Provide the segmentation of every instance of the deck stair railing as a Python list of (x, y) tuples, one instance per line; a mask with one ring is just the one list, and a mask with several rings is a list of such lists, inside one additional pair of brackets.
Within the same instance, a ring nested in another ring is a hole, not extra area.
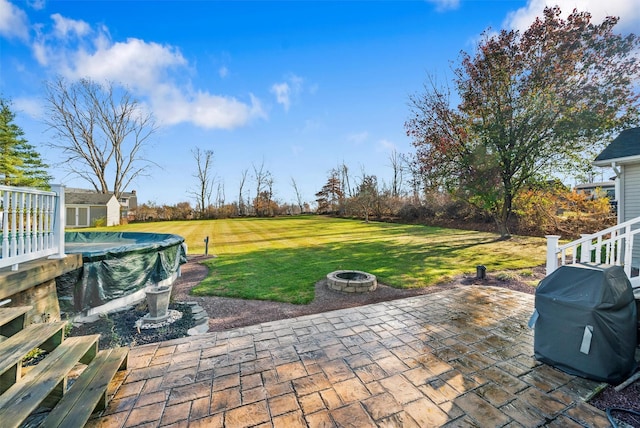
[(559, 246), (560, 235), (547, 235), (547, 250), (546, 271), (547, 275), (556, 270), (559, 266), (578, 263), (588, 263), (618, 265), (623, 267), (625, 272), (632, 282), (640, 280), (638, 273), (632, 269), (632, 259), (634, 239), (635, 235), (640, 233), (640, 216), (595, 233), (582, 235), (579, 239)]
[(52, 185), (52, 191), (0, 185), (0, 268), (11, 267), (11, 270), (18, 270), (19, 264), (45, 257), (58, 258), (64, 258), (64, 234), (65, 220), (64, 187), (60, 185)]

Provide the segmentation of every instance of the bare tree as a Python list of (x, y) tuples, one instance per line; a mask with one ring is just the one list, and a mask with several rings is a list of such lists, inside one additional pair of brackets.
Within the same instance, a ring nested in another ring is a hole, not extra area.
[(156, 128), (152, 115), (146, 113), (127, 90), (117, 91), (113, 83), (102, 85), (89, 79), (84, 79), (70, 83), (59, 77), (56, 81), (47, 83), (48, 116), (45, 123), (55, 132), (56, 141), (49, 145), (68, 155), (68, 159), (62, 166), (72, 174), (85, 179), (100, 193), (107, 194), (112, 192), (117, 198), (137, 176), (143, 175), (152, 162), (144, 157), (142, 152)]
[(268, 197), (267, 202), (267, 214), (271, 216), (275, 215), (275, 211), (273, 201), (274, 192), (273, 190), (274, 180), (273, 176), (269, 173), (267, 178), (266, 180), (266, 184), (268, 189), (267, 193)]
[(404, 162), (402, 154), (399, 153), (394, 149), (389, 156), (393, 173), (392, 179), (391, 188), (392, 197), (399, 197), (402, 190), (403, 182), (403, 174), (404, 170), (403, 166)]
[(222, 208), (225, 202), (225, 195), (224, 182), (222, 181), (220, 182), (219, 182), (217, 187), (216, 202), (216, 206), (218, 209)]
[(248, 173), (248, 169), (246, 169), (241, 172), (241, 176), (239, 188), (238, 207), (238, 215), (241, 216), (246, 215), (245, 207), (245, 203), (243, 197), (243, 191), (246, 180)]
[[(272, 195), (273, 179), (271, 173), (264, 168), (264, 160), (259, 167), (253, 164), (254, 178), (256, 185), (256, 197), (254, 200), (254, 209), (257, 216), (267, 215), (271, 205)], [(263, 189), (266, 185), (267, 190)]]
[(212, 150), (203, 150), (197, 147), (197, 148), (190, 150), (197, 165), (197, 172), (193, 176), (197, 181), (198, 186), (196, 190), (188, 192), (196, 198), (196, 210), (198, 210), (201, 218), (205, 218), (208, 208), (211, 204), (211, 195), (213, 190), (214, 178), (211, 171), (214, 153)]
[(342, 186), (342, 192), (345, 198), (351, 198), (353, 195), (350, 183), (349, 169), (347, 165), (343, 162), (338, 168), (340, 175), (340, 179)]
[(346, 199), (350, 198), (354, 196), (351, 186), (350, 181), (349, 169), (344, 161), (338, 168), (339, 172), (340, 171), (343, 197), (340, 201), (341, 208), (341, 214), (345, 214)]
[(301, 215), (304, 211), (304, 203), (296, 182), (292, 176), (291, 179), (291, 183), (296, 195), (297, 202)]

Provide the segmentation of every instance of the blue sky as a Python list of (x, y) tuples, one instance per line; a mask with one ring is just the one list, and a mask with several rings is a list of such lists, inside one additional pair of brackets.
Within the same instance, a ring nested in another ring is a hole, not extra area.
[[(409, 153), (413, 150), (403, 127), (409, 113), (408, 96), (421, 91), (429, 74), (444, 82), (451, 78), (451, 64), (457, 60), (460, 50), (471, 51), (483, 30), (508, 28), (525, 29), (547, 4), (559, 4), (564, 12), (576, 7), (590, 11), (598, 23), (607, 15), (621, 16), (618, 31), (640, 33), (640, 10), (629, 0), (561, 0), (557, 1), (535, 0), (325, 1), (234, 1), (0, 1), (0, 96), (12, 100), (17, 122), (29, 142), (37, 147), (46, 162), (53, 165), (65, 159), (44, 144), (52, 138), (44, 125), (44, 82), (60, 75), (72, 80), (83, 77), (122, 83), (155, 117), (159, 126), (145, 155), (156, 164), (149, 176), (139, 178), (125, 190), (137, 190), (140, 202), (171, 203), (193, 200), (188, 191), (197, 189), (196, 166), (191, 149), (214, 150), (214, 175), (223, 186), (227, 203), (236, 200), (242, 170), (249, 170), (246, 188), (253, 191), (252, 170), (261, 165), (273, 175), (275, 196), (280, 202), (295, 203), (291, 179), (295, 180), (305, 201), (312, 202), (332, 169), (345, 162), (356, 179), (364, 173), (376, 175), (381, 183), (391, 180), (390, 152)], [(69, 176), (60, 168), (52, 168), (53, 182), (73, 187), (89, 187), (88, 183)]]

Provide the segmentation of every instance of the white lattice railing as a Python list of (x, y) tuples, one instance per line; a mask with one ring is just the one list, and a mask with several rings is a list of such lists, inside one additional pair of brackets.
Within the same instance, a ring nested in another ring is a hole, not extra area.
[(11, 270), (18, 270), (19, 264), (45, 257), (64, 257), (64, 234), (65, 220), (64, 187), (60, 185), (52, 185), (52, 191), (44, 191), (36, 189), (5, 186), (0, 185), (0, 268), (11, 267)]
[(623, 266), (625, 272), (632, 282), (639, 281), (638, 272), (632, 268), (632, 261), (634, 237), (640, 232), (640, 216), (593, 234), (580, 236), (581, 238), (563, 245), (558, 245), (560, 236), (554, 235), (547, 235), (547, 250), (546, 273), (550, 274), (560, 266), (568, 264), (581, 263), (589, 263), (618, 265)]

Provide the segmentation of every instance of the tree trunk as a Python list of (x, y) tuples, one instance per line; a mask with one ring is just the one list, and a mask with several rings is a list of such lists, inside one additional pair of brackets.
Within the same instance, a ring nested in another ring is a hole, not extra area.
[(504, 197), (504, 202), (498, 216), (496, 216), (496, 222), (498, 230), (500, 234), (500, 239), (503, 240), (510, 239), (511, 237), (508, 224), (511, 215), (513, 196), (509, 191), (509, 187), (505, 186), (507, 190)]

